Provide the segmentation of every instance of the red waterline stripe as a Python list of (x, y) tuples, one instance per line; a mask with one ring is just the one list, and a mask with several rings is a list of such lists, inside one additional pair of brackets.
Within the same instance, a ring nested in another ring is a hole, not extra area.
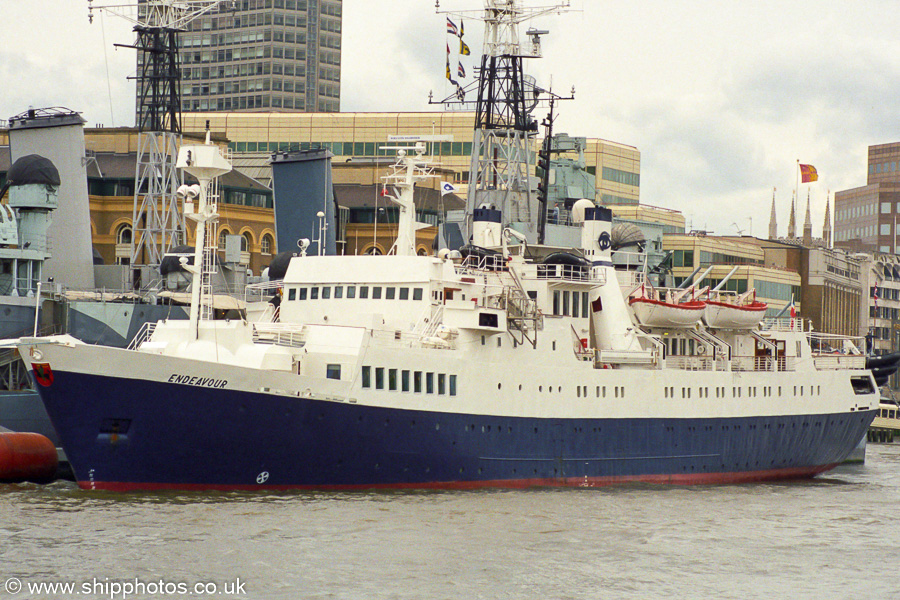
[(715, 484), (733, 484), (792, 479), (810, 478), (836, 467), (838, 463), (828, 465), (727, 473), (673, 474), (568, 478), (544, 478), (505, 480), (463, 481), (379, 484), (305, 485), (226, 484), (206, 484), (131, 482), (78, 481), (79, 487), (86, 490), (99, 490), (119, 492), (169, 490), (194, 491), (265, 491), (308, 490), (339, 491), (416, 489), (465, 490), (492, 488), (519, 489), (538, 487), (588, 487), (605, 486), (623, 483), (646, 483), (680, 485)]

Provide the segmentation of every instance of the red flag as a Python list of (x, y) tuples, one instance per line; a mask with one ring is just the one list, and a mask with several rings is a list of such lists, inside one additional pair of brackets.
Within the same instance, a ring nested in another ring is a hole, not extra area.
[(799, 166), (801, 175), (801, 179), (803, 183), (807, 183), (817, 181), (818, 179), (817, 171), (815, 167), (811, 165), (800, 164)]

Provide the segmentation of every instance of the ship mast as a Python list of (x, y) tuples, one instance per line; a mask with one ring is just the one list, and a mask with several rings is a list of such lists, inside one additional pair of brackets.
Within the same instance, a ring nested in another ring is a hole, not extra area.
[[(548, 31), (528, 30), (528, 44), (520, 42), (519, 25), (540, 15), (563, 12), (569, 5), (568, 0), (552, 6), (525, 7), (520, 0), (485, 0), (484, 11), (477, 17), (485, 23), (484, 48), (477, 80), (478, 92), (466, 212), (470, 217), (476, 208), (487, 207), (501, 211), (504, 223), (524, 233), (530, 244), (538, 241), (539, 205), (530, 188), (530, 176), (533, 170), (531, 158), (531, 140), (537, 133), (537, 123), (530, 115), (543, 91), (531, 82), (527, 82), (523, 70), (523, 59), (541, 57), (540, 37)], [(459, 17), (476, 15), (454, 12)]]
[(382, 147), (382, 150), (397, 150), (398, 161), (393, 165), (390, 173), (384, 177), (385, 187), (392, 186), (398, 193), (393, 195), (385, 192), (386, 197), (399, 206), (398, 230), (397, 237), (391, 252), (399, 256), (416, 256), (416, 230), (430, 226), (426, 223), (417, 223), (415, 210), (414, 193), (416, 183), (435, 176), (432, 169), (424, 158), (426, 147), (424, 142), (418, 142), (415, 147), (415, 156), (408, 155), (405, 147)]
[(232, 170), (228, 149), (222, 149), (211, 143), (209, 130), (207, 130), (205, 144), (191, 145), (183, 145), (179, 150), (176, 166), (194, 176), (199, 182), (199, 193), (193, 193), (188, 189), (181, 188), (179, 192), (187, 198), (196, 196), (198, 200), (197, 211), (193, 211), (187, 202), (185, 211), (187, 218), (196, 221), (195, 248), (193, 265), (188, 264), (187, 256), (180, 259), (181, 266), (192, 274), (190, 317), (190, 329), (193, 340), (199, 338), (199, 320), (211, 320), (213, 311), (212, 284), (212, 276), (215, 272), (217, 210), (218, 199), (216, 178)]
[(174, 167), (181, 138), (181, 100), (179, 46), (177, 35), (191, 21), (228, 1), (233, 5), (234, 0), (135, 0), (125, 3), (97, 5), (88, 0), (89, 22), (93, 21), (93, 10), (104, 11), (132, 22), (136, 36), (134, 46), (123, 46), (138, 50), (138, 94), (136, 122), (139, 131), (132, 222), (133, 231), (130, 264), (158, 266), (164, 254), (184, 243), (184, 222), (176, 192), (182, 180)]

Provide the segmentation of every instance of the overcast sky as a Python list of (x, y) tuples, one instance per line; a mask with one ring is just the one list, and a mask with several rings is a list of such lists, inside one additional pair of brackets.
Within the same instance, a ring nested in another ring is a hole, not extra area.
[[(544, 39), (544, 59), (526, 62), (526, 70), (561, 94), (575, 86), (576, 100), (560, 105), (556, 131), (630, 144), (641, 151), (641, 202), (683, 211), (692, 227), (722, 234), (750, 233), (766, 235), (773, 187), (777, 188), (779, 234), (785, 233), (798, 160), (818, 167), (819, 182), (802, 186), (798, 228), (802, 224), (808, 188), (812, 193), (814, 234), (821, 232), (826, 193), (865, 185), (867, 146), (900, 141), (900, 13), (896, 0), (816, 1), (573, 0), (569, 13), (541, 17), (533, 25), (551, 31)], [(112, 46), (133, 42), (130, 24), (105, 14), (87, 23), (87, 0), (0, 0), (0, 118), (8, 118), (31, 107), (63, 106), (82, 112), (89, 124), (133, 125), (134, 51)], [(426, 111), (429, 90), (440, 98), (450, 93), (444, 78), (445, 16), (435, 14), (434, 0), (343, 0), (342, 109), (348, 111)], [(480, 54), (481, 26), (467, 19), (466, 38), (473, 50), (468, 71)], [(480, 0), (441, 0), (441, 10), (476, 10), (483, 6)]]

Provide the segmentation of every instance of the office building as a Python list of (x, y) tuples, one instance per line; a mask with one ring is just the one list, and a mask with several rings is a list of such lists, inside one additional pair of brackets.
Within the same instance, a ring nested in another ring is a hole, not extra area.
[(342, 0), (237, 0), (235, 9), (228, 3), (192, 21), (184, 32), (179, 34), (182, 77), (182, 108), (183, 112), (212, 111), (276, 111), (336, 112), (340, 109), (341, 40)]
[[(182, 115), (184, 132), (203, 132), (208, 121), (213, 132), (227, 138), (234, 154), (235, 166), (267, 185), (271, 179), (271, 168), (268, 162), (272, 153), (299, 151), (323, 147), (335, 154), (334, 163), (362, 159), (369, 160), (391, 156), (394, 152), (384, 150), (383, 146), (415, 143), (397, 141), (389, 142), (389, 136), (451, 136), (452, 140), (433, 144), (434, 161), (454, 173), (453, 180), (462, 196), (466, 194), (471, 160), (474, 119), (474, 112), (338, 113), (292, 113), (264, 112), (258, 113), (191, 113)], [(640, 151), (632, 146), (605, 140), (587, 138), (584, 152), (585, 169), (596, 179), (595, 201), (605, 205), (637, 206), (640, 194)]]
[(855, 251), (897, 254), (900, 250), (900, 236), (897, 231), (900, 218), (900, 142), (870, 146), (868, 150), (867, 181), (865, 186), (836, 192), (834, 206), (834, 245)]

